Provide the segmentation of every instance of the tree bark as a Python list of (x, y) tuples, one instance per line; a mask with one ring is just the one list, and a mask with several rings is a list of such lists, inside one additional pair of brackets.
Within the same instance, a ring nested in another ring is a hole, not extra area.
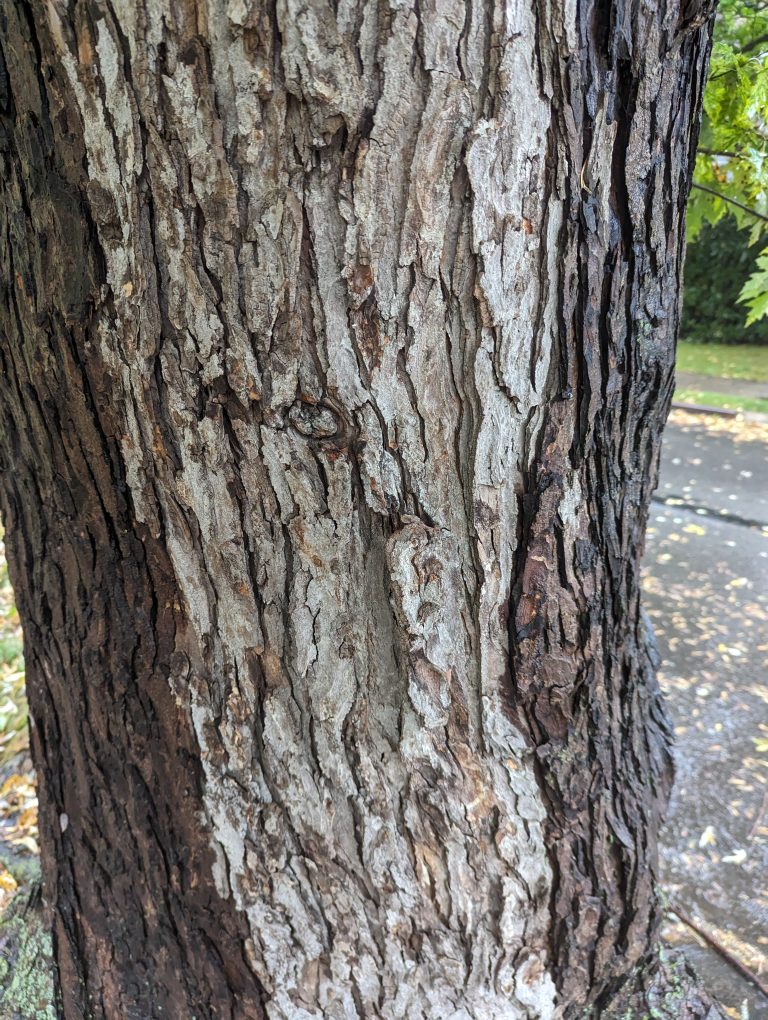
[(709, 44), (708, 14), (691, 3), (520, 0), (510, 3), (278, 0), (0, 0), (1, 501), (25, 639), (34, 758), (39, 775), (45, 892), (51, 911), (62, 1017), (73, 1018), (552, 1018), (600, 1007), (650, 953), (656, 930), (656, 836), (670, 781), (669, 736), (654, 674), (653, 639), (640, 607), (639, 559), (671, 390), (688, 193)]

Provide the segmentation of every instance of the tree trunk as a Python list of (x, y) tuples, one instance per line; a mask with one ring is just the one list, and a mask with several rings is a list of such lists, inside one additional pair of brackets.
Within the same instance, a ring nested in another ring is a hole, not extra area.
[(669, 736), (654, 676), (653, 640), (640, 608), (639, 559), (672, 383), (687, 198), (708, 49), (707, 13), (687, 2), (363, 0), (0, 0), (2, 510), (25, 637), (34, 758), (39, 775), (45, 891), (52, 913), (62, 1017), (73, 1018), (386, 1018), (543, 1020), (601, 1006), (651, 951), (656, 927), (656, 836), (670, 781)]

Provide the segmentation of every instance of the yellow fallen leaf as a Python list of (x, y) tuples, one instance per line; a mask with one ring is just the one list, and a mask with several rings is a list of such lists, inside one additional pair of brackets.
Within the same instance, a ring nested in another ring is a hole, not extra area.
[(15, 792), (19, 786), (24, 786), (27, 782), (26, 776), (14, 773), (9, 776), (0, 788), (0, 797), (7, 797), (11, 792)]
[(26, 829), (37, 825), (37, 806), (32, 806), (21, 812), (16, 821), (16, 825), (20, 828)]
[(714, 846), (716, 843), (715, 831), (711, 825), (706, 827), (699, 840), (699, 847), (703, 848), (707, 846)]
[(14, 892), (18, 887), (18, 885), (12, 874), (0, 866), (0, 891), (5, 892)]
[(40, 851), (37, 843), (31, 836), (24, 836), (11, 840), (12, 844), (18, 846), (23, 846), (33, 854), (38, 855)]
[(684, 531), (691, 534), (702, 536), (706, 534), (706, 529), (699, 525), (691, 523), (687, 525), (683, 528)]

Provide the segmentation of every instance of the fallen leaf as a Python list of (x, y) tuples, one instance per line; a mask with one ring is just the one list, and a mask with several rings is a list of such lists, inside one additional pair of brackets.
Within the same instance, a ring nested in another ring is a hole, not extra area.
[(740, 847), (739, 849), (735, 850), (730, 854), (722, 857), (722, 862), (739, 864), (743, 863), (747, 857), (747, 851)]
[(710, 825), (706, 827), (699, 840), (699, 847), (703, 848), (707, 846), (714, 846), (716, 843), (716, 836), (713, 827)]
[(0, 892), (15, 892), (18, 887), (18, 885), (12, 874), (1, 865), (0, 866)]
[(699, 525), (691, 523), (687, 525), (683, 528), (684, 531), (691, 534), (702, 536), (706, 534), (706, 529)]

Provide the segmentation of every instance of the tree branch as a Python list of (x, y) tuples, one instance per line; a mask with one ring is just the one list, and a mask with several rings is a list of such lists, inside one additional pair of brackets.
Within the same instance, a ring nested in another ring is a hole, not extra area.
[(708, 193), (734, 206), (751, 215), (760, 221), (768, 222), (768, 215), (759, 212), (742, 203), (707, 186), (693, 182), (692, 188)]
[(675, 915), (682, 923), (695, 932), (715, 950), (735, 969), (746, 979), (751, 983), (768, 999), (768, 988), (759, 977), (726, 947), (710, 932), (675, 904), (669, 904), (668, 909), (669, 913)]
[(731, 158), (741, 159), (745, 158), (744, 154), (739, 152), (715, 150), (700, 146), (696, 151), (704, 155), (715, 156), (721, 156)]
[(741, 48), (739, 52), (746, 53), (755, 49), (763, 43), (768, 41), (768, 33), (767, 33), (752, 40)]

